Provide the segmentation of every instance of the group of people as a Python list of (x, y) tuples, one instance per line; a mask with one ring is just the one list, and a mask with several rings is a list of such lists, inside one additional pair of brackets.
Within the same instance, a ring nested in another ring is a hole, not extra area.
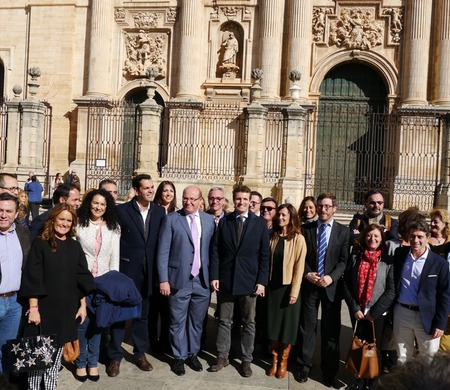
[[(42, 379), (48, 389), (55, 389), (64, 342), (80, 339), (80, 349), (75, 375), (79, 381), (99, 380), (98, 361), (103, 329), (99, 327), (95, 313), (88, 309), (90, 297), (105, 275), (116, 272), (124, 277), (120, 285), (130, 282), (140, 295), (139, 313), (133, 316), (131, 326), (134, 361), (139, 369), (150, 372), (153, 368), (146, 356), (149, 342), (169, 345), (173, 356), (172, 372), (180, 376), (185, 374), (186, 366), (195, 371), (203, 371), (203, 366), (198, 357), (204, 337), (207, 314), (212, 292), (217, 294), (217, 358), (209, 371), (216, 372), (228, 367), (233, 325), (240, 324), (241, 364), (239, 370), (243, 377), (251, 377), (255, 339), (260, 331), (272, 357), (266, 375), (282, 378), (286, 377), (289, 355), (295, 356), (298, 365), (295, 375), (298, 382), (305, 383), (313, 366), (317, 325), (321, 306), (321, 368), (325, 386), (340, 388), (337, 378), (340, 354), (341, 302), (345, 298), (356, 334), (365, 339), (370, 339), (374, 328), (381, 367), (388, 365), (383, 354), (403, 363), (411, 359), (416, 352), (432, 357), (440, 347), (446, 350), (446, 329), (450, 308), (448, 215), (440, 209), (431, 212), (431, 233), (424, 214), (414, 208), (404, 211), (397, 220), (384, 213), (384, 197), (379, 191), (369, 191), (364, 198), (365, 212), (355, 214), (348, 228), (334, 219), (338, 206), (336, 196), (328, 193), (306, 197), (298, 209), (288, 203), (279, 204), (273, 197), (264, 197), (244, 185), (235, 186), (232, 193), (233, 212), (225, 211), (225, 191), (219, 187), (210, 188), (207, 196), (208, 210), (202, 211), (202, 190), (194, 184), (184, 188), (179, 209), (173, 182), (163, 181), (156, 190), (152, 178), (144, 173), (132, 179), (134, 198), (116, 206), (117, 188), (115, 181), (104, 179), (98, 188), (86, 191), (81, 202), (79, 189), (74, 184), (64, 183), (57, 186), (53, 195), (53, 208), (32, 219), (29, 231), (16, 221), (19, 210), (17, 181), (13, 175), (0, 174), (0, 305), (15, 309), (0, 317), (0, 345), (17, 336), (23, 306), (28, 315), (24, 333), (35, 331), (35, 325), (40, 325), (41, 333), (58, 334), (58, 355), (52, 368), (29, 374), (29, 389), (39, 389)], [(107, 374), (112, 378), (120, 374), (126, 321), (121, 319), (111, 324), (109, 334)], [(374, 380), (357, 379), (351, 389), (369, 389)], [(382, 340), (391, 328), (391, 347), (383, 347)], [(159, 313), (162, 323), (159, 337), (155, 323)], [(8, 357), (0, 354), (5, 370)]]

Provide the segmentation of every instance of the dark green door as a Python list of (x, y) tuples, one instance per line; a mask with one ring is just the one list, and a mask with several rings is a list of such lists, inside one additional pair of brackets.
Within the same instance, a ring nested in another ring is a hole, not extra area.
[(361, 204), (362, 194), (369, 189), (382, 187), (385, 180), (384, 175), (383, 161), (385, 148), (384, 141), (383, 126), (374, 125), (373, 114), (385, 111), (387, 91), (383, 81), (376, 71), (364, 65), (357, 63), (347, 63), (331, 70), (326, 76), (321, 85), (318, 113), (314, 185), (316, 193), (331, 192), (337, 196), (341, 205), (350, 207), (355, 204)]

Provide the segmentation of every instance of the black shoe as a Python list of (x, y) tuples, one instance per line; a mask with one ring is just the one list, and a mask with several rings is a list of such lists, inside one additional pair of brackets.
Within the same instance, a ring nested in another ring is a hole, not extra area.
[(301, 368), (298, 372), (297, 377), (298, 378), (296, 378), (299, 383), (304, 383), (308, 381), (309, 370), (305, 369), (306, 368)]
[(203, 366), (202, 365), (198, 359), (197, 355), (193, 355), (185, 360), (185, 362), (191, 369), (195, 371), (200, 372), (203, 370)]
[(75, 372), (75, 376), (76, 380), (78, 380), (80, 382), (86, 382), (87, 378), (88, 380), (88, 375), (77, 375)]
[(333, 388), (335, 389), (339, 389), (344, 386), (342, 386), (341, 382), (340, 382), (334, 377), (325, 377), (324, 380), (323, 384), (327, 387)]
[(183, 359), (175, 359), (175, 361), (172, 367), (172, 370), (176, 375), (181, 376), (185, 375), (185, 372), (184, 363)]

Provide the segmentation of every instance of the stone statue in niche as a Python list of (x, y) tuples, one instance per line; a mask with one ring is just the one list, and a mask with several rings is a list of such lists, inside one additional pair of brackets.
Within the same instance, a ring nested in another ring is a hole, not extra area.
[(166, 71), (166, 54), (167, 48), (166, 35), (162, 33), (151, 33), (141, 30), (137, 33), (125, 32), (125, 42), (127, 54), (127, 57), (124, 64), (123, 72), (124, 76), (145, 76), (147, 68), (151, 66), (157, 68), (159, 77), (165, 77)]
[(219, 68), (222, 73), (222, 77), (231, 80), (235, 79), (239, 68), (237, 65), (237, 54), (239, 51), (239, 43), (235, 36), (233, 32), (226, 31), (223, 35), (224, 38), (219, 51)]
[(401, 34), (403, 27), (403, 10), (400, 8), (387, 8), (383, 10), (383, 15), (391, 15), (390, 22), (390, 31), (391, 41), (394, 43), (399, 43), (401, 39)]

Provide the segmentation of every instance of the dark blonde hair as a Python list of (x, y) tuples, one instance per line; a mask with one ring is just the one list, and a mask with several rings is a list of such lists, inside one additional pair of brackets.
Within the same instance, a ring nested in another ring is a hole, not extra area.
[(433, 217), (437, 217), (445, 224), (445, 228), (443, 230), (443, 236), (447, 237), (449, 233), (449, 229), (448, 225), (450, 220), (449, 215), (446, 210), (438, 209), (433, 209), (429, 214), (430, 219), (433, 219)]
[(44, 222), (41, 232), (39, 237), (43, 240), (48, 241), (52, 252), (57, 252), (57, 244), (55, 231), (53, 225), (57, 217), (60, 213), (64, 211), (68, 211), (72, 216), (72, 225), (68, 233), (66, 234), (67, 238), (74, 237), (76, 234), (77, 216), (73, 208), (69, 204), (65, 203), (58, 203), (54, 208), (50, 210), (47, 218)]
[[(28, 209), (29, 205), (28, 200), (28, 196), (27, 192), (23, 190), (19, 190), (17, 197), (17, 198), (19, 202), (18, 215), (18, 219), (21, 221), (25, 219), (28, 215)], [(27, 196), (26, 197), (26, 199), (25, 203), (22, 203), (21, 199), (19, 198), (23, 195)]]

